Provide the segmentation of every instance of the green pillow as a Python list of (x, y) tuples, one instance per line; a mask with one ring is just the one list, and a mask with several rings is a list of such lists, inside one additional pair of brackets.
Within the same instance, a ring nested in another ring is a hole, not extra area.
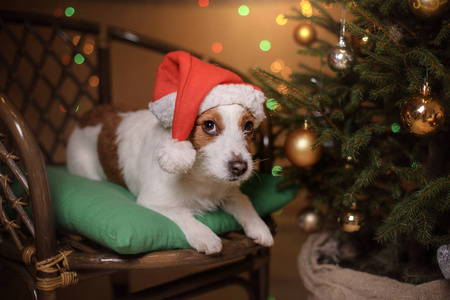
[[(56, 220), (57, 229), (82, 235), (121, 254), (134, 254), (159, 250), (167, 250), (181, 248), (190, 248), (184, 235), (177, 225), (167, 218), (151, 210), (136, 204), (136, 198), (125, 188), (107, 181), (94, 181), (70, 174), (65, 167), (48, 166), (47, 171)], [(276, 186), (283, 179), (274, 177), (268, 174), (259, 173), (243, 185), (242, 191), (249, 196), (256, 210), (262, 217), (266, 217), (272, 212), (278, 210), (293, 199), (293, 190), (278, 192)], [(216, 234), (220, 234), (236, 230), (241, 228), (234, 218), (221, 210), (205, 214), (198, 219), (213, 230)]]

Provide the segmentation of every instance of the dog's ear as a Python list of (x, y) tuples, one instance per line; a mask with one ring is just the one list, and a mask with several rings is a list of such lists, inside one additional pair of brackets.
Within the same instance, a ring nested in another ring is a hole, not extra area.
[(192, 168), (195, 161), (196, 156), (196, 152), (191, 142), (189, 141), (179, 141), (172, 138), (168, 136), (167, 139), (163, 140), (158, 148), (156, 153), (159, 165), (160, 165), (161, 169), (168, 173), (175, 174), (185, 173)]

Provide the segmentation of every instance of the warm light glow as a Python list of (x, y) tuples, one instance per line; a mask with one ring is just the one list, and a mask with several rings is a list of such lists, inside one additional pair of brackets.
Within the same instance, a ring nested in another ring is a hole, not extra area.
[(53, 13), (54, 16), (57, 17), (61, 17), (63, 13), (63, 10), (60, 8), (56, 8)]
[(243, 16), (247, 16), (249, 13), (249, 7), (245, 5), (241, 5), (238, 9), (238, 11), (239, 15)]
[(209, 4), (209, 0), (199, 0), (198, 3), (199, 6), (202, 7), (207, 7)]
[(423, 113), (425, 109), (425, 107), (423, 104), (422, 106), (417, 109), (417, 110), (419, 113)]
[(312, 15), (312, 7), (309, 1), (307, 0), (302, 0), (300, 4), (301, 10), (303, 15), (307, 17), (311, 17)]
[(78, 35), (74, 37), (73, 40), (72, 39), (74, 45), (77, 46), (81, 37)]
[(211, 50), (215, 53), (220, 53), (223, 49), (223, 45), (221, 43), (217, 42), (215, 43), (213, 43), (211, 47)]
[(63, 55), (61, 59), (61, 63), (66, 66), (70, 64), (71, 58), (70, 56), (66, 54), (67, 55)]
[(283, 60), (279, 59), (277, 59), (271, 64), (271, 68), (270, 66), (272, 72), (277, 73), (281, 71), (285, 66), (285, 62)]
[(279, 14), (276, 19), (276, 23), (281, 26), (286, 24), (288, 20), (283, 14)]
[(352, 215), (351, 214), (348, 218), (349, 221), (354, 221), (354, 216)]
[(291, 68), (286, 66), (287, 67), (284, 67), (281, 71), (281, 75), (286, 78), (290, 77), (291, 73), (292, 75), (292, 70)]
[(92, 87), (96, 87), (99, 83), (99, 77), (95, 75), (92, 75), (89, 79), (89, 85)]
[(84, 53), (90, 55), (94, 50), (95, 41), (92, 39), (87, 39), (85, 44), (83, 48)]

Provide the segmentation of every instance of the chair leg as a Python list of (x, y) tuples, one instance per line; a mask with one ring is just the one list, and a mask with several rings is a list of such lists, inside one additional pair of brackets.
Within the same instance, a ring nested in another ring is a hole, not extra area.
[(261, 250), (258, 254), (262, 259), (259, 260), (259, 263), (254, 270), (250, 272), (250, 280), (256, 299), (261, 300), (267, 300), (269, 295), (269, 271), (270, 255), (269, 250), (270, 249), (266, 248)]

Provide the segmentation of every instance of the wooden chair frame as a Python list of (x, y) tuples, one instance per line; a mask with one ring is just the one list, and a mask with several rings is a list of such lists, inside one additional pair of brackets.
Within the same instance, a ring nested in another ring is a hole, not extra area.
[[(45, 165), (61, 163), (55, 157), (55, 153), (68, 142), (63, 129), (70, 122), (77, 122), (78, 115), (72, 112), (80, 96), (94, 105), (111, 102), (110, 47), (112, 41), (129, 43), (147, 50), (162, 53), (178, 50), (177, 48), (119, 28), (102, 26), (98, 24), (24, 13), (0, 11), (0, 41), (5, 40), (0, 47), (0, 157), (1, 161), (0, 182), (2, 188), (0, 212), (0, 264), (24, 281), (34, 299), (56, 299), (58, 289), (83, 281), (125, 270), (175, 268), (202, 266), (215, 266), (205, 271), (130, 295), (121, 294), (115, 295), (122, 299), (143, 298), (150, 299), (185, 298), (201, 292), (232, 284), (242, 285), (247, 291), (250, 299), (268, 299), (269, 249), (254, 243), (241, 232), (233, 232), (222, 236), (223, 250), (220, 254), (208, 256), (198, 253), (193, 249), (153, 252), (137, 255), (120, 255), (82, 238), (56, 232), (51, 198)], [(81, 50), (72, 42), (67, 31), (79, 32), (82, 40), (85, 35), (92, 35), (98, 40), (95, 59), (85, 61), (90, 75), (98, 76), (99, 84), (92, 92), (86, 81), (73, 74), (69, 64), (61, 63), (59, 55), (51, 46), (57, 40), (65, 44), (73, 56)], [(258, 141), (260, 157), (270, 158), (272, 154), (269, 123), (265, 122), (260, 128), (262, 133)], [(45, 115), (57, 103), (70, 108), (64, 120), (55, 125)], [(76, 85), (75, 100), (66, 98), (59, 93), (60, 87), (67, 78)], [(43, 69), (50, 61), (62, 70), (57, 80), (51, 79)], [(41, 97), (34, 92), (37, 84), (44, 84), (50, 92), (47, 97)], [(39, 56), (29, 51), (29, 37), (42, 48)], [(41, 140), (43, 127), (56, 136), (51, 143)], [(19, 73), (24, 60), (32, 75), (25, 81)], [(270, 171), (271, 159), (261, 163), (261, 169)], [(24, 195), (16, 195), (13, 184), (20, 184)], [(15, 218), (10, 217), (5, 210), (8, 205), (14, 210)], [(39, 121), (30, 127), (27, 122), (36, 117)], [(247, 281), (238, 275), (244, 272), (250, 273)], [(269, 217), (267, 221), (275, 234), (275, 225)], [(31, 203), (32, 217), (28, 216), (26, 209)], [(13, 49), (7, 56), (8, 47)], [(43, 28), (46, 34), (39, 33)]]

